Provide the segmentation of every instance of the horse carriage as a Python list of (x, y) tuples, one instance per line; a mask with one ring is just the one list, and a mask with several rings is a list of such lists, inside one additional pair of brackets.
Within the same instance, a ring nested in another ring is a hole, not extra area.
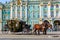
[[(26, 22), (21, 20), (22, 21), (16, 20), (7, 20), (7, 26), (9, 27), (6, 27), (10, 30), (8, 31), (15, 32), (21, 32), (25, 31), (24, 28), (25, 30), (26, 28), (26, 32), (29, 32), (30, 31), (31, 33), (30, 29), (31, 25), (26, 24)], [(37, 30), (39, 35), (41, 30), (43, 33), (43, 34), (47, 34), (47, 29), (52, 29), (52, 25), (47, 21), (46, 20), (41, 24), (35, 24), (33, 27), (33, 31), (32, 29), (33, 32), (31, 32), (36, 34), (36, 32)]]
[(30, 25), (26, 24), (26, 22), (21, 20), (20, 21), (18, 20), (7, 20), (7, 23), (9, 31), (14, 32), (22, 32), (24, 28), (28, 31), (29, 29), (30, 31)]

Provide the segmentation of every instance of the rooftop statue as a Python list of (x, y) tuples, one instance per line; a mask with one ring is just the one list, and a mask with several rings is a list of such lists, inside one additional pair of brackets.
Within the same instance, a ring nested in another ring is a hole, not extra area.
[(22, 0), (17, 0), (17, 4), (20, 5), (22, 3), (20, 1)]

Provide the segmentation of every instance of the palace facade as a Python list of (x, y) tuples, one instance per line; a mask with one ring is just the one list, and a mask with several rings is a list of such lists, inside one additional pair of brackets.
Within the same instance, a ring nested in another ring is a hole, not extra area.
[[(0, 30), (3, 29), (4, 29), (4, 25), (6, 24), (6, 20), (16, 19), (26, 21), (26, 23), (31, 25), (31, 29), (32, 29), (34, 24), (41, 24), (44, 20), (48, 20), (52, 25), (54, 25), (54, 22), (57, 21), (57, 23), (60, 23), (60, 1), (59, 0), (55, 1), (57, 0), (44, 0), (46, 1), (42, 0), (11, 0), (10, 2), (6, 2), (5, 4), (0, 3), (0, 23), (1, 27), (0, 25)], [(54, 28), (55, 27), (53, 27), (53, 28)]]

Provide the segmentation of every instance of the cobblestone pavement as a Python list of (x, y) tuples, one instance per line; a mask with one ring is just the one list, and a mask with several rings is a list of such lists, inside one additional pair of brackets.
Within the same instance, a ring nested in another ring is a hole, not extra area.
[(4, 39), (1, 38), (0, 40), (60, 40), (60, 38), (56, 39), (58, 38), (53, 39), (49, 38), (2, 38)]
[(0, 40), (60, 40), (60, 32), (53, 32), (52, 34), (50, 33), (49, 35), (49, 33), (46, 35), (21, 35), (9, 34), (5, 33), (7, 34), (4, 33), (6, 32), (0, 34)]
[(0, 35), (0, 40), (60, 40), (60, 35)]

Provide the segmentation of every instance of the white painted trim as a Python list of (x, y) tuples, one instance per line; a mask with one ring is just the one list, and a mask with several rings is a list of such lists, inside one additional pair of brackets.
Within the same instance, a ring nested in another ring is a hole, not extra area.
[(22, 20), (22, 4), (20, 4), (20, 20)]
[(10, 19), (12, 19), (12, 10), (13, 12), (12, 7), (12, 2), (11, 5), (11, 9), (10, 7), (11, 12), (10, 15)]
[(25, 18), (26, 20), (24, 21), (27, 21), (27, 3), (25, 6), (26, 11), (25, 9)]
[(58, 18), (60, 18), (60, 3), (59, 6), (59, 11)]
[(42, 15), (41, 9), (41, 5), (40, 8), (40, 12), (39, 16), (40, 14), (40, 19), (42, 17), (41, 13)]
[(2, 30), (2, 10), (0, 10), (0, 30)]
[[(48, 15), (47, 15), (49, 19), (51, 17), (50, 10), (50, 6), (46, 5), (48, 6)], [(51, 2), (47, 3), (50, 4), (50, 3)]]
[(54, 5), (54, 17), (56, 17), (56, 5)]
[(16, 2), (16, 7), (15, 14), (15, 18), (17, 18), (17, 0)]

